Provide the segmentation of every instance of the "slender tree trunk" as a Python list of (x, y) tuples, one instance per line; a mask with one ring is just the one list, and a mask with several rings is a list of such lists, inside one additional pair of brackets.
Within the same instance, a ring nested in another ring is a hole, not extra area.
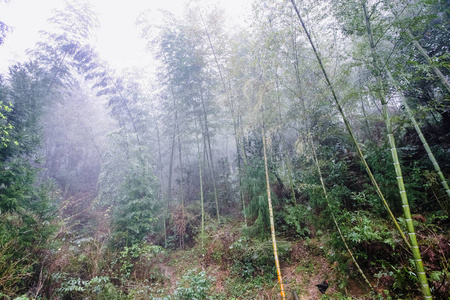
[(64, 61), (66, 56), (67, 56), (67, 52), (65, 52), (63, 57), (58, 65), (57, 71), (56, 72), (50, 83), (50, 84), (47, 90), (47, 93), (50, 92), (55, 80), (56, 80), (57, 77), (59, 73), (59, 71)]
[(238, 114), (237, 118), (238, 124), (238, 131), (239, 135), (238, 137), (240, 141), (239, 145), (240, 145), (241, 150), (243, 159), (244, 161), (244, 165), (246, 166), (248, 165), (248, 161), (246, 155), (244, 145), (244, 135), (242, 125), (242, 117), (239, 111)]
[[(160, 185), (159, 190), (161, 202), (163, 203), (165, 199), (164, 194), (163, 173), (163, 164), (161, 148), (161, 142), (158, 122), (155, 118), (155, 126), (157, 137), (158, 153), (159, 161), (159, 165), (160, 181)], [(163, 217), (164, 237), (164, 246), (167, 250), (167, 233), (166, 226), (167, 226), (166, 222), (167, 222), (166, 216), (167, 212), (163, 207)]]
[(279, 285), (280, 285), (280, 293), (282, 300), (286, 299), (285, 298), (285, 294), (281, 271), (278, 255), (277, 249), (276, 236), (274, 224), (273, 210), (272, 207), (271, 196), (269, 176), (266, 146), (265, 133), (264, 110), (263, 104), (261, 102), (262, 108), (261, 106), (262, 116), (262, 131), (263, 149), (265, 169), (266, 183), (268, 202), (270, 222), (273, 247), (274, 256), (277, 273)]
[(411, 249), (416, 267), (418, 280), (421, 286), (422, 292), (425, 299), (432, 299), (427, 279), (424, 269), (413, 223), (411, 216), (409, 204), (403, 180), (402, 172), (398, 157), (395, 141), (392, 131), (392, 127), (389, 115), (387, 104), (383, 90), (382, 78), (378, 68), (379, 66), (378, 59), (373, 39), (370, 21), (367, 11), (365, 0), (362, 0), (361, 2), (364, 13), (365, 22), (372, 56), (376, 74), (375, 73), (377, 84), (377, 95), (383, 107), (383, 116), (385, 120), (389, 142), (398, 184), (405, 218), (407, 226), (409, 238), (410, 238)]
[[(361, 94), (360, 98), (361, 104), (362, 113), (363, 111), (364, 120), (367, 132), (367, 136), (370, 136), (371, 134), (370, 126), (369, 125), (367, 113), (365, 107), (365, 100)], [(358, 84), (361, 91), (362, 89), (362, 84), (360, 80), (358, 80)], [(358, 77), (362, 77), (359, 75), (358, 73)]]
[[(177, 117), (176, 122), (176, 127), (178, 144), (179, 160), (179, 165), (180, 191), (180, 195), (181, 213), (181, 217), (183, 221), (183, 225), (184, 224), (185, 212), (184, 193), (183, 184), (183, 170), (182, 151), (181, 136), (178, 119)], [(180, 234), (180, 245), (181, 249), (184, 249), (184, 234)], [(185, 228), (183, 228), (183, 233), (185, 230)]]
[(312, 48), (318, 62), (320, 68), (323, 74), (327, 85), (332, 93), (333, 99), (340, 113), (349, 134), (353, 143), (370, 179), (387, 211), (402, 238), (408, 247), (410, 247), (409, 242), (402, 230), (391, 210), (380, 189), (376, 180), (365, 159), (361, 149), (352, 130), (349, 122), (346, 117), (333, 86), (323, 65), (322, 61), (318, 52), (315, 46), (299, 12), (296, 5), (294, 0), (290, 0), (293, 6)]
[(179, 161), (180, 175), (179, 173), (180, 179), (180, 203), (182, 207), (184, 214), (185, 207), (184, 198), (183, 179), (183, 169), (182, 152), (181, 135), (179, 125), (177, 121), (176, 126), (177, 134)]
[(203, 186), (202, 165), (201, 155), (200, 148), (200, 143), (198, 135), (198, 131), (196, 134), (197, 143), (198, 157), (199, 174), (200, 186), (200, 191), (201, 211), (201, 220), (202, 218), (201, 225), (201, 245), (202, 251), (204, 248), (204, 223), (205, 219), (204, 210), (204, 203)]
[(210, 163), (209, 165), (212, 178), (213, 188), (215, 201), (217, 222), (220, 222), (220, 215), (219, 210), (218, 195), (216, 186), (215, 175), (214, 164), (211, 144), (209, 130), (208, 125), (206, 108), (204, 102), (203, 96), (201, 94), (201, 101), (203, 112), (204, 123), (205, 129), (205, 135), (206, 137), (209, 154), (209, 159)]

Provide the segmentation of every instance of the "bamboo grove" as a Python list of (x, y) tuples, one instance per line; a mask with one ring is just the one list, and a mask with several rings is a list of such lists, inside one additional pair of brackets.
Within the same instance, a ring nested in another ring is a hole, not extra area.
[[(450, 192), (448, 181), (450, 162), (450, 52), (450, 3), (437, 0), (253, 0), (246, 22), (237, 25), (221, 6), (211, 1), (185, 1), (181, 15), (166, 11), (144, 10), (136, 17), (136, 27), (149, 55), (142, 68), (112, 69), (91, 43), (99, 24), (89, 1), (65, 1), (65, 9), (55, 11), (38, 43), (27, 52), (27, 60), (10, 66), (8, 72), (0, 75), (0, 181), (0, 299), (267, 299), (319, 299), (319, 291), (307, 288), (313, 280), (331, 283), (322, 299), (446, 299), (450, 291), (450, 218)], [(0, 47), (7, 42), (11, 26), (0, 21)]]

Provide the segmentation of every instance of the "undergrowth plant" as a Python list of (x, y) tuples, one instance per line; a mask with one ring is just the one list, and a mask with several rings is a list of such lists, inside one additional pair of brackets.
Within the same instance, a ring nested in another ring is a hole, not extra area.
[(197, 300), (210, 299), (207, 297), (213, 293), (211, 289), (214, 281), (214, 277), (206, 275), (205, 271), (199, 271), (194, 269), (194, 270), (189, 271), (182, 277), (177, 286), (171, 299), (184, 300)]

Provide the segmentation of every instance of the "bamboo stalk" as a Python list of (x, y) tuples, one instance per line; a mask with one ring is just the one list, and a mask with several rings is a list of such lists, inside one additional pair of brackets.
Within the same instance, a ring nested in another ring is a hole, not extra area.
[(200, 190), (201, 210), (201, 219), (202, 217), (201, 226), (201, 247), (203, 251), (204, 245), (204, 203), (203, 186), (202, 167), (200, 151), (200, 144), (198, 136), (198, 132), (197, 134), (197, 138), (198, 158), (199, 172), (200, 186)]
[(276, 268), (278, 280), (280, 287), (280, 293), (282, 300), (286, 299), (283, 282), (281, 272), (277, 249), (276, 236), (274, 224), (273, 210), (272, 207), (269, 176), (267, 157), (266, 145), (265, 134), (264, 110), (262, 103), (261, 102), (262, 107), (261, 112), (262, 110), (262, 131), (263, 149), (265, 169), (266, 184), (268, 201), (271, 230), (272, 241), (273, 247), (274, 257)]
[(333, 86), (324, 67), (321, 59), (302, 18), (299, 12), (294, 0), (290, 0), (295, 10), (298, 17), (307, 37), (315, 55), (321, 70), (324, 76), (326, 83), (330, 90), (333, 96), (334, 102), (340, 113), (352, 141), (356, 148), (358, 154), (375, 189), (386, 209), (389, 215), (397, 230), (401, 236), (405, 243), (409, 248), (411, 247), (408, 240), (402, 230), (391, 210), (380, 188), (379, 187), (377, 182), (365, 159), (361, 149), (352, 130), (349, 122), (346, 117)]
[(383, 107), (383, 116), (385, 120), (388, 138), (394, 166), (404, 214), (411, 245), (411, 249), (416, 267), (418, 280), (420, 284), (424, 298), (425, 299), (432, 299), (430, 290), (424, 269), (413, 223), (406, 191), (404, 184), (401, 167), (399, 161), (394, 137), (392, 131), (392, 126), (389, 115), (387, 104), (383, 90), (382, 80), (380, 72), (377, 65), (378, 61), (378, 57), (375, 48), (370, 21), (367, 11), (365, 0), (362, 0), (361, 3), (363, 10), (370, 47), (376, 74), (375, 75), (378, 88), (376, 93)]

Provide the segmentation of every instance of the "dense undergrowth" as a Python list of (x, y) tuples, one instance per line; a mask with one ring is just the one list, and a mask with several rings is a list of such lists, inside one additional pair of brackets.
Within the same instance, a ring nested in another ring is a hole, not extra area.
[[(23, 258), (2, 271), (2, 286), (16, 286), (7, 294), (3, 294), (4, 299), (205, 299), (279, 299), (271, 242), (265, 239), (248, 236), (248, 228), (239, 221), (224, 220), (220, 227), (215, 220), (208, 220), (202, 248), (201, 235), (193, 236), (189, 247), (183, 250), (174, 248), (166, 249), (148, 242), (142, 242), (118, 248), (111, 244), (107, 235), (109, 230), (105, 224), (98, 224), (94, 231), (82, 236), (60, 232), (51, 238), (54, 242), (42, 257), (46, 259), (34, 264)], [(322, 227), (315, 222), (307, 223), (309, 230), (301, 235), (290, 235), (287, 230), (277, 244), (289, 300), (294, 290), (302, 299), (387, 299), (410, 298), (419, 293), (417, 288), (412, 288), (415, 284), (414, 266), (410, 260), (408, 250), (400, 244), (398, 235), (383, 221), (366, 212), (355, 212), (342, 216), (342, 229), (358, 260), (376, 288), (378, 295), (371, 293), (364, 285), (342, 245), (340, 239), (332, 229)], [(434, 294), (437, 299), (444, 299), (449, 290), (447, 279), (448, 273), (446, 257), (450, 251), (447, 218), (435, 214), (426, 216), (418, 215), (414, 217), (421, 241), (420, 245)], [(314, 285), (326, 279), (331, 283), (325, 295), (321, 295)], [(2, 263), (12, 262), (5, 255), (13, 244), (8, 243), (2, 249)], [(37, 280), (29, 290), (24, 283)], [(39, 276), (32, 270), (39, 265), (41, 269)], [(15, 298), (18, 294), (22, 294), (21, 298)], [(100, 214), (91, 217), (104, 217)]]

